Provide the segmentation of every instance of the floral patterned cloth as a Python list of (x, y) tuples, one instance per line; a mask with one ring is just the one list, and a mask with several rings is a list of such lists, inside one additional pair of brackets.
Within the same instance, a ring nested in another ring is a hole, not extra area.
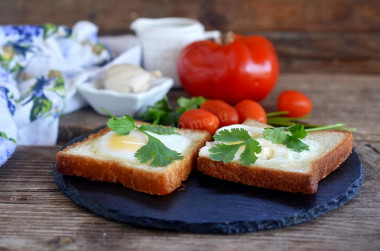
[[(111, 60), (111, 52), (97, 40), (97, 27), (92, 23), (85, 21), (80, 21), (71, 28), (49, 24), (42, 26), (33, 26), (27, 25), (19, 26), (5, 25), (0, 27), (0, 167), (11, 155), (15, 149), (16, 145), (51, 145), (56, 143), (58, 131), (58, 118), (65, 110), (70, 102), (67, 102), (68, 98), (72, 98), (73, 92), (71, 90), (76, 78), (83, 71), (93, 69), (105, 64)], [(71, 111), (78, 107), (69, 108)]]

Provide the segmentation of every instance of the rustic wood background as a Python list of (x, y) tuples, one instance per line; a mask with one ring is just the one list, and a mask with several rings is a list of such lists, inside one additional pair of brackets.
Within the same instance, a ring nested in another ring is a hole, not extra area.
[(31, 1), (19, 0), (1, 0), (0, 5), (0, 24), (41, 24), (49, 22), (71, 26), (78, 20), (90, 20), (99, 26), (101, 34), (120, 34), (130, 32), (129, 25), (133, 20), (139, 17), (168, 17), (177, 16), (198, 19), (210, 30), (217, 29), (223, 32), (231, 31), (244, 34), (261, 34), (269, 38), (275, 44), (280, 60), (282, 72), (324, 72), (359, 73), (380, 74), (380, 0), (253, 0), (145, 0), (35, 0)]
[[(54, 182), (52, 171), (55, 155), (62, 145), (75, 137), (104, 124), (108, 118), (97, 114), (89, 108), (62, 116), (60, 122), (58, 146), (45, 147), (19, 146), (14, 155), (0, 170), (0, 250), (95, 250), (110, 249), (159, 250), (163, 248), (170, 250), (225, 250), (276, 249), (317, 250), (379, 250), (380, 216), (379, 176), (380, 160), (380, 102), (380, 0), (180, 0), (0, 0), (0, 24), (43, 24), (49, 22), (71, 26), (79, 20), (89, 20), (98, 25), (101, 35), (130, 33), (129, 24), (138, 17), (187, 17), (200, 20), (208, 30), (232, 31), (246, 35), (257, 33), (268, 37), (274, 44), (278, 52), (282, 72), (277, 87), (262, 104), (267, 111), (273, 111), (276, 97), (283, 89), (296, 89), (308, 94), (313, 101), (314, 107), (310, 123), (321, 124), (331, 124), (341, 122), (358, 129), (355, 135), (355, 150), (359, 155), (365, 167), (365, 181), (359, 194), (344, 206), (312, 221), (287, 228), (230, 236), (186, 234), (152, 230), (114, 222), (90, 213), (72, 202), (58, 190)], [(171, 100), (184, 95), (183, 91), (177, 90), (170, 93)]]
[[(0, 251), (21, 250), (131, 250), (137, 251), (154, 250), (268, 250), (379, 250), (380, 244), (380, 127), (380, 103), (378, 97), (380, 90), (380, 76), (337, 74), (283, 73), (280, 77), (278, 86), (262, 104), (268, 111), (272, 111), (277, 95), (283, 90), (296, 88), (305, 93), (314, 101), (314, 109), (310, 123), (327, 124), (342, 122), (359, 130), (354, 134), (355, 150), (359, 155), (365, 168), (365, 182), (357, 196), (340, 208), (308, 222), (290, 227), (237, 235), (208, 235), (181, 233), (154, 230), (116, 222), (98, 216), (75, 204), (58, 189), (53, 179), (53, 167), (56, 153), (62, 146), (19, 146), (10, 160), (0, 168)], [(89, 108), (60, 117), (60, 138), (58, 144), (64, 144), (72, 138), (106, 123), (107, 117), (99, 115)], [(180, 90), (170, 92), (169, 98), (173, 101), (186, 94)]]

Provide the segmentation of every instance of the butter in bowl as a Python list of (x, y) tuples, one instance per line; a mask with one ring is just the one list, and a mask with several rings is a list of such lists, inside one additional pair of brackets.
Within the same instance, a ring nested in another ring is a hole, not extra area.
[(103, 107), (116, 116), (122, 116), (126, 114), (132, 116), (136, 116), (145, 110), (147, 106), (154, 104), (165, 96), (173, 85), (173, 79), (164, 77), (161, 77), (161, 73), (159, 71), (149, 72), (136, 65), (128, 64), (121, 64), (117, 65), (114, 65), (105, 72), (104, 77), (96, 79), (93, 81), (84, 83), (78, 87), (78, 91), (94, 110), (99, 114), (106, 115), (100, 108)]

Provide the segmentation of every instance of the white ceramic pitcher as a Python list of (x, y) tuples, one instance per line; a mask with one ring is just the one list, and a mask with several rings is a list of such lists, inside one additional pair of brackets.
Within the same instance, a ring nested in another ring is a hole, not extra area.
[(148, 71), (160, 70), (163, 75), (174, 79), (174, 86), (180, 86), (180, 82), (177, 74), (176, 65), (177, 58), (180, 50), (189, 44), (196, 41), (208, 39), (218, 39), (220, 35), (220, 31), (205, 31), (205, 27), (201, 23), (196, 20), (187, 18), (179, 18), (172, 17), (168, 18), (138, 18), (129, 26), (136, 34), (142, 47), (143, 53), (143, 67)]

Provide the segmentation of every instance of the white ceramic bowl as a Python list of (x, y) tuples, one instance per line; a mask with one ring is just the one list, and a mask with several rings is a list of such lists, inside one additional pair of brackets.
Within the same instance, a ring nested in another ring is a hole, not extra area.
[(126, 114), (132, 116), (136, 116), (140, 114), (145, 110), (147, 106), (154, 104), (165, 96), (173, 85), (173, 79), (164, 77), (155, 79), (150, 82), (150, 89), (144, 92), (138, 93), (120, 93), (110, 90), (102, 89), (100, 80), (84, 83), (78, 87), (78, 91), (96, 112), (103, 115), (107, 115), (100, 109), (103, 107), (116, 116), (122, 116)]

